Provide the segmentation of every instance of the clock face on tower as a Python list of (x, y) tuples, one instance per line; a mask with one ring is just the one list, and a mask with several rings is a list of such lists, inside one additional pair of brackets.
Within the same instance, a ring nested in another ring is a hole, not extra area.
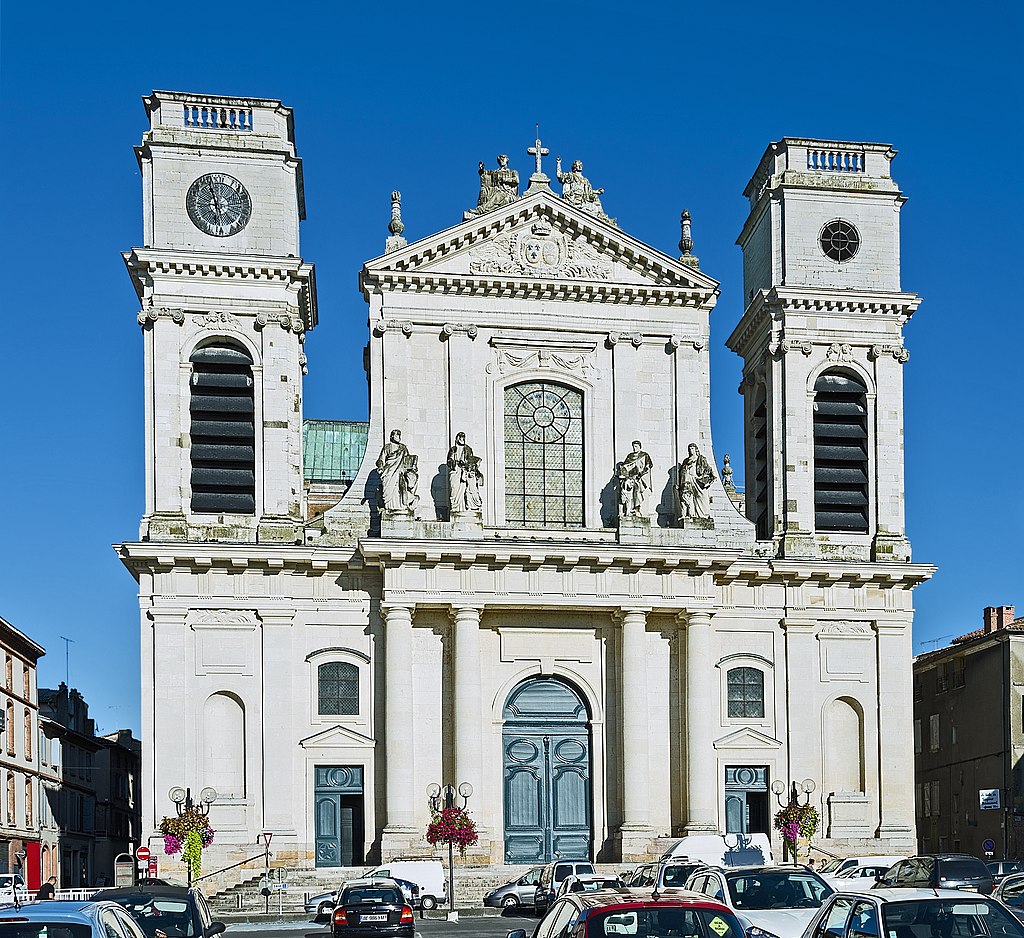
[(199, 230), (216, 237), (226, 237), (236, 234), (245, 227), (251, 216), (251, 199), (243, 184), (232, 176), (218, 173), (202, 175), (192, 183), (186, 196), (186, 205), (189, 217)]

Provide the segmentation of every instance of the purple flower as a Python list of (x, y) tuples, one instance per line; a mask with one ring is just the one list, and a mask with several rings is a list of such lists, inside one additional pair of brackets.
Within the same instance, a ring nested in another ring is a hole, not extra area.
[(179, 838), (170, 834), (164, 835), (164, 851), (166, 855), (172, 855), (178, 853), (182, 848), (182, 843)]

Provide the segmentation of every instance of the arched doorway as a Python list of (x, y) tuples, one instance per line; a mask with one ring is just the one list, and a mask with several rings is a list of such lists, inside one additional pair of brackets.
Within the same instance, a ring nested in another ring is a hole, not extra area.
[(509, 695), (503, 711), (503, 774), (505, 859), (507, 863), (537, 863), (557, 859), (589, 859), (591, 847), (591, 784), (589, 715), (581, 696), (565, 683), (553, 678), (536, 678), (518, 685)]

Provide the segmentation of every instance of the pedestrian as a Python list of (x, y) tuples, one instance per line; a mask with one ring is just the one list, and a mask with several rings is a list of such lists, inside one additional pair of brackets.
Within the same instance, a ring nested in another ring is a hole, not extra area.
[(815, 859), (813, 858), (809, 858), (807, 864), (809, 868), (813, 871), (815, 868)]
[(36, 894), (36, 900), (52, 900), (55, 896), (55, 888), (56, 878), (52, 876), (42, 884)]

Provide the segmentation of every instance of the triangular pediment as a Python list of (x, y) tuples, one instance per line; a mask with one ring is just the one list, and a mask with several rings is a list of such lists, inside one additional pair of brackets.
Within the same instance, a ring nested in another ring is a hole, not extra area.
[(693, 267), (683, 263), (630, 236), (616, 226), (565, 201), (546, 187), (511, 203), (365, 263), (362, 275), (364, 287), (371, 284), (399, 289), (422, 288), (463, 291), (472, 285), (493, 292), (497, 287), (518, 285), (554, 291), (641, 292), (690, 304), (712, 303), (719, 283)]
[(776, 749), (781, 748), (782, 742), (758, 731), (748, 727), (744, 727), (716, 740), (713, 745), (716, 750), (727, 749), (763, 749), (767, 748)]
[(352, 729), (341, 725), (334, 725), (299, 741), (301, 747), (308, 748), (373, 747), (375, 744), (375, 740)]

